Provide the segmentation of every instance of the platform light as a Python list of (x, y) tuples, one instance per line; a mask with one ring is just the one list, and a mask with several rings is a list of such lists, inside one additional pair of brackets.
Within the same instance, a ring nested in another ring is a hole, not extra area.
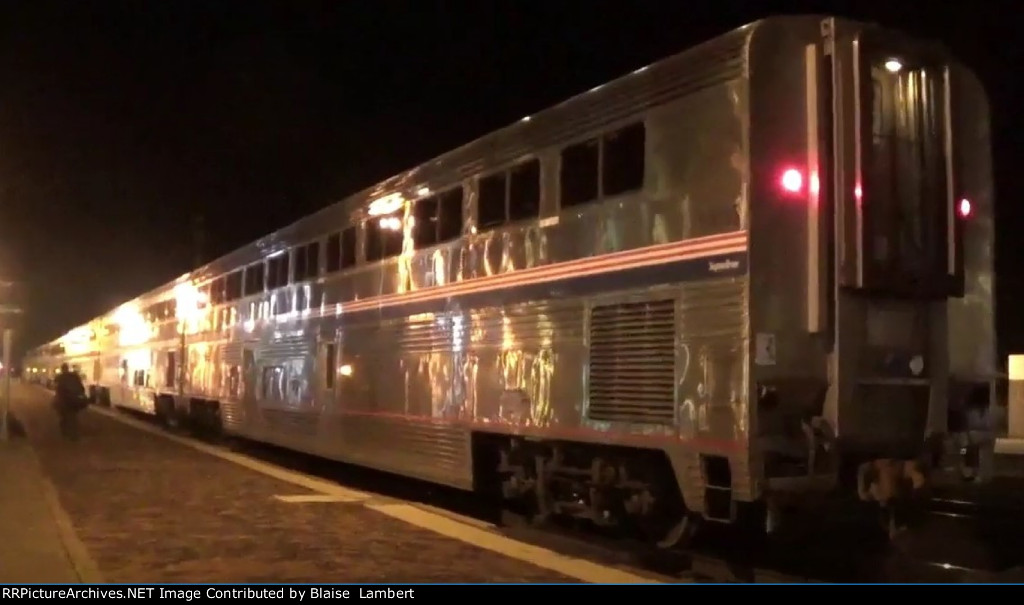
[(967, 218), (971, 215), (972, 209), (972, 205), (970, 201), (966, 198), (962, 198), (958, 204), (958, 211), (959, 215), (963, 218)]
[(781, 187), (786, 191), (792, 193), (799, 193), (803, 187), (803, 174), (798, 170), (794, 168), (790, 168), (783, 171), (780, 181)]
[(901, 70), (903, 66), (901, 62), (894, 58), (892, 58), (885, 61), (884, 66), (886, 70), (893, 74), (897, 73)]

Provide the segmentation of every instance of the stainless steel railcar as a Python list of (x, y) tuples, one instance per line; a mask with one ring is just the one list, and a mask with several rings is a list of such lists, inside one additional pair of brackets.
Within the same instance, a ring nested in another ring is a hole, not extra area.
[(992, 191), (987, 101), (977, 77), (939, 48), (871, 25), (812, 16), (768, 18), (634, 72), (417, 167), (244, 247), (93, 322), (95, 363), (88, 376), (101, 399), (174, 419), (185, 417), (218, 423), (227, 433), (524, 502), (542, 514), (574, 514), (607, 524), (636, 520), (663, 532), (685, 517), (735, 520), (744, 504), (833, 486), (844, 463), (868, 457), (918, 455), (928, 434), (943, 432), (953, 384), (986, 382), (994, 366), (992, 302)]

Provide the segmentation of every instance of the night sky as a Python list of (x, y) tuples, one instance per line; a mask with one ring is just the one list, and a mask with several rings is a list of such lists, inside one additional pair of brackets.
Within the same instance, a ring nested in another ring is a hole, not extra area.
[(997, 254), (1002, 350), (1024, 350), (1024, 320), (1011, 311), (1024, 284), (1015, 274), (1024, 219), (1015, 161), (1024, 151), (1024, 120), (1016, 115), (1024, 97), (1018, 71), (1024, 60), (1018, 41), (1024, 4), (1014, 1), (934, 2), (826, 3), (634, 1), (630, 2), (361, 0), (312, 2), (137, 0), (129, 2), (0, 1), (0, 276), (24, 281), (29, 300), (19, 339), (22, 346), (40, 343), (194, 267), (192, 226), (198, 212), (205, 218), (204, 262), (280, 227), (316, 209), (526, 115), (756, 18), (782, 12), (824, 12), (863, 18), (943, 41), (982, 76), (993, 102), (999, 231)]

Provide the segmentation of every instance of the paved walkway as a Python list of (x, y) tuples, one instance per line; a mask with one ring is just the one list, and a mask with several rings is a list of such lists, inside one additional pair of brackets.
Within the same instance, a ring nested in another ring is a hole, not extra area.
[[(101, 581), (75, 533), (70, 520), (61, 508), (55, 491), (47, 478), (27, 438), (13, 430), (8, 442), (0, 442), (0, 584), (21, 583), (72, 583)], [(15, 396), (25, 391), (15, 388)]]
[(14, 469), (0, 497), (0, 514), (13, 522), (0, 526), (0, 549), (12, 544), (10, 551), (0, 551), (0, 581), (99, 581), (88, 569), (99, 569), (105, 581), (121, 583), (158, 582), (541, 582), (619, 581), (624, 572), (550, 553), (542, 556), (529, 553), (542, 550), (522, 543), (494, 545), (507, 539), (485, 530), (455, 523), (411, 505), (366, 493), (363, 499), (336, 496), (245, 466), (183, 444), (148, 425), (142, 425), (100, 410), (81, 414), (81, 439), (71, 443), (60, 438), (55, 419), (46, 402), (50, 395), (31, 385), (18, 385), (13, 404), (29, 435), (4, 450), (0, 470)]

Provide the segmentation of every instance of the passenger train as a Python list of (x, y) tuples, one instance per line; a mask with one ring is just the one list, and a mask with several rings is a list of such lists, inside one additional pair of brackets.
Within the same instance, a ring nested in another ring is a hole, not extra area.
[(45, 381), (63, 361), (77, 367), (99, 402), (155, 415), (168, 423), (213, 423), (228, 434), (507, 499), (540, 516), (569, 515), (606, 525), (639, 527), (665, 544), (679, 540), (691, 520), (734, 522), (785, 498), (839, 490), (848, 464), (876, 457), (912, 458), (946, 428), (947, 413), (965, 387), (987, 384), (995, 369), (993, 314), (993, 196), (987, 99), (977, 76), (938, 46), (872, 25), (828, 16), (784, 16), (758, 21), (607, 83), (382, 182), (125, 303), (28, 355), (29, 375)]

